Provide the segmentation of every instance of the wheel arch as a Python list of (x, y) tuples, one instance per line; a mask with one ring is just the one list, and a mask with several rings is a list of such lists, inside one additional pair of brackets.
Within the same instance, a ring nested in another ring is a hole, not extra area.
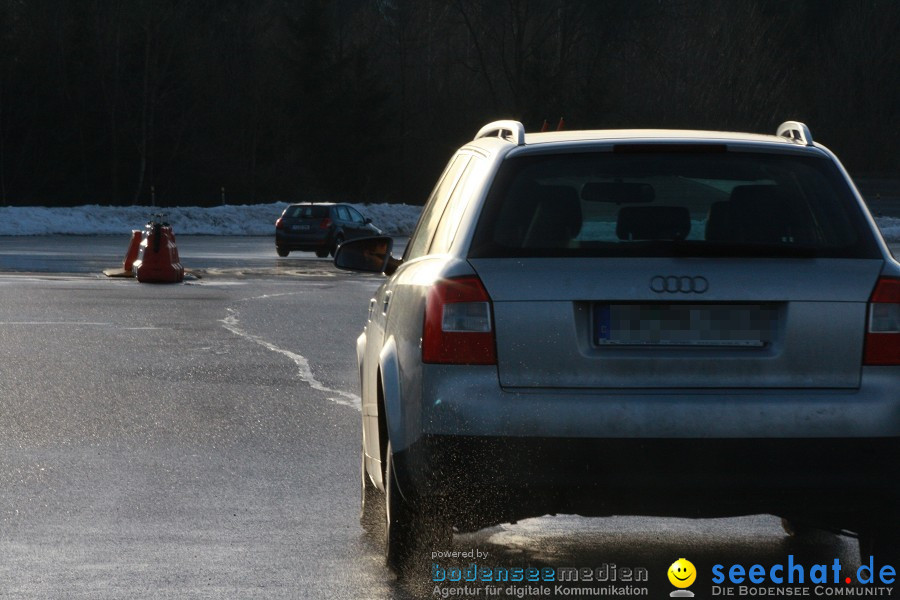
[(379, 433), (381, 433), (383, 424), (385, 435), (384, 448), (388, 440), (390, 440), (395, 452), (407, 446), (403, 424), (400, 371), (396, 342), (392, 336), (385, 341), (379, 357), (379, 365), (378, 369), (379, 379), (379, 400), (382, 404), (379, 411)]

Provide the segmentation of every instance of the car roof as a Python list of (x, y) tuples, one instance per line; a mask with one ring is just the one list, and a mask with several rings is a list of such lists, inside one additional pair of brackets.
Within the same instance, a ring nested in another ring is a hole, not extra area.
[(782, 136), (734, 132), (695, 130), (639, 129), (616, 129), (612, 130), (584, 130), (538, 133), (526, 133), (525, 138), (526, 145), (568, 142), (597, 141), (630, 141), (634, 140), (685, 141), (693, 142), (700, 141), (728, 141), (785, 144), (790, 145), (795, 145), (794, 141)]

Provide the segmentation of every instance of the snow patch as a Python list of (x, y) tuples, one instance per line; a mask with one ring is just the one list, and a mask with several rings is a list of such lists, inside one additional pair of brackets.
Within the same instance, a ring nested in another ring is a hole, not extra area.
[[(0, 234), (13, 236), (66, 234), (79, 235), (119, 235), (133, 229), (141, 229), (153, 214), (163, 213), (177, 235), (267, 236), (274, 235), (274, 223), (288, 204), (283, 203), (256, 205), (229, 205), (214, 207), (170, 207), (85, 205), (72, 207), (24, 207), (10, 206), (0, 207)], [(422, 207), (399, 204), (349, 204), (372, 219), (374, 224), (390, 236), (409, 236), (416, 224)]]
[[(153, 214), (163, 212), (177, 235), (265, 236), (274, 235), (274, 223), (288, 204), (284, 202), (258, 205), (230, 205), (206, 208), (202, 207), (176, 207), (164, 208), (144, 206), (115, 206), (87, 205), (72, 207), (0, 207), (0, 236), (47, 235), (61, 234), (82, 235), (120, 235), (133, 229), (141, 229)], [(417, 223), (422, 207), (403, 204), (351, 204), (389, 236), (409, 236)], [(900, 218), (887, 216), (874, 218), (887, 241), (893, 243), (900, 242)], [(602, 230), (582, 233), (589, 237), (608, 233)], [(691, 231), (702, 231), (701, 222), (693, 222)]]

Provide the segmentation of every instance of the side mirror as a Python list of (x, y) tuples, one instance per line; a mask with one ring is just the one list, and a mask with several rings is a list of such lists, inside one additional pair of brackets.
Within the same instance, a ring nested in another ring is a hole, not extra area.
[(383, 273), (388, 271), (392, 262), (396, 262), (391, 255), (393, 239), (387, 236), (376, 236), (354, 239), (344, 242), (338, 248), (334, 258), (334, 265), (341, 269), (355, 271), (377, 273)]
[(372, 223), (372, 219), (368, 217), (365, 217), (364, 220), (364, 224), (370, 224)]

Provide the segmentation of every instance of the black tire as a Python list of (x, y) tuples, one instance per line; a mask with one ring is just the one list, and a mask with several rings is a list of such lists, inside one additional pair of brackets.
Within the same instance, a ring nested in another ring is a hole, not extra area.
[(330, 253), (332, 257), (336, 254), (337, 249), (344, 241), (343, 235), (339, 234), (335, 237)]
[(286, 257), (288, 256), (290, 252), (289, 250), (278, 247), (276, 247), (276, 251), (279, 257)]
[(316, 256), (320, 258), (324, 258), (328, 256), (329, 255), (329, 251), (326, 247), (325, 249), (319, 249), (315, 250), (315, 252)]
[(391, 444), (388, 442), (386, 457), (387, 463), (385, 481), (385, 508), (384, 515), (385, 519), (384, 546), (386, 565), (399, 576), (402, 575), (420, 541), (420, 534), (422, 530), (422, 525), (415, 510), (402, 496), (399, 490), (394, 470)]
[(382, 524), (383, 517), (385, 509), (384, 504), (384, 496), (375, 486), (371, 481), (366, 469), (364, 448), (361, 452), (361, 477), (360, 522), (364, 530), (371, 533), (379, 529)]

